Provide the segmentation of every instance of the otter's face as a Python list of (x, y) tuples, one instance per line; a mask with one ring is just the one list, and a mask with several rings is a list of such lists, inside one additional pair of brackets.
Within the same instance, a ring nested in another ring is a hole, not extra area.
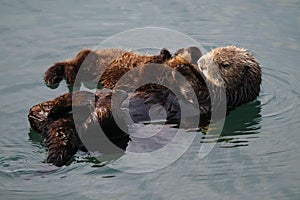
[(214, 49), (205, 55), (201, 57), (198, 61), (198, 67), (205, 77), (207, 81), (214, 85), (218, 87), (224, 87), (229, 95), (230, 96), (241, 96), (243, 103), (255, 99), (258, 95), (260, 89), (261, 79), (261, 71), (258, 63), (251, 54), (244, 49), (233, 46), (227, 46)]

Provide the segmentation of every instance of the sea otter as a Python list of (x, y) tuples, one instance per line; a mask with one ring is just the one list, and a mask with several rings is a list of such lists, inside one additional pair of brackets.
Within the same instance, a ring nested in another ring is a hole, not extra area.
[[(36, 105), (31, 108), (28, 117), (32, 128), (36, 131), (42, 134), (45, 139), (45, 143), (49, 150), (47, 161), (58, 166), (64, 165), (76, 152), (79, 149), (86, 150), (77, 133), (72, 118), (71, 104), (73, 103), (73, 108), (85, 106), (91, 108), (91, 112), (82, 115), (82, 128), (86, 130), (100, 123), (104, 127), (104, 131), (108, 139), (114, 144), (121, 149), (126, 149), (130, 136), (122, 129), (116, 126), (115, 120), (112, 116), (111, 103), (111, 97), (115, 92), (119, 103), (115, 106), (122, 121), (122, 112), (119, 112), (124, 100), (129, 98), (129, 111), (133, 122), (145, 121), (149, 119), (149, 109), (152, 105), (159, 104), (167, 111), (167, 122), (172, 123), (181, 123), (180, 118), (181, 109), (176, 96), (173, 92), (162, 86), (155, 84), (149, 84), (136, 89), (134, 93), (128, 95), (128, 97), (116, 87), (115, 82), (108, 82), (115, 77), (110, 75), (104, 80), (102, 75), (99, 79), (104, 86), (113, 90), (110, 90), (94, 94), (87, 92), (80, 91), (63, 95), (53, 100)], [(172, 57), (163, 60), (162, 66), (166, 68), (170, 68), (181, 73), (189, 82), (196, 95), (201, 115), (209, 117), (211, 110), (211, 98), (215, 98), (214, 94), (210, 94), (208, 87), (213, 87), (216, 92), (221, 88), (224, 88), (226, 92), (226, 104), (229, 111), (236, 107), (254, 100), (259, 95), (261, 80), (261, 70), (259, 64), (249, 52), (244, 49), (233, 46), (227, 46), (214, 49), (199, 59), (196, 66), (194, 60), (188, 50), (180, 50)], [(183, 96), (189, 97), (190, 91), (181, 90), (183, 86), (176, 82), (176, 77), (170, 80), (177, 85)], [(149, 63), (143, 63), (138, 70), (139, 74), (148, 73)], [(48, 71), (45, 77), (51, 77), (51, 72)], [(110, 69), (108, 74), (113, 74), (113, 68), (108, 68)], [(46, 82), (51, 79), (45, 78)], [(88, 130), (85, 134), (90, 134)]]

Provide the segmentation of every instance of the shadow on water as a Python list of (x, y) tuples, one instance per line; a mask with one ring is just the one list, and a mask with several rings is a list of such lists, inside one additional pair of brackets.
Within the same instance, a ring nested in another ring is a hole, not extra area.
[(255, 134), (258, 134), (260, 129), (261, 115), (261, 102), (257, 100), (246, 105), (245, 105), (238, 108), (233, 111), (226, 117), (224, 127), (221, 135), (216, 142), (224, 143), (220, 147), (226, 148), (230, 148), (242, 146), (247, 146), (250, 139), (259, 137)]
[(30, 128), (28, 133), (29, 139), (33, 144), (42, 144), (43, 146), (43, 139), (41, 135), (36, 132), (32, 129)]
[[(94, 164), (91, 166), (96, 168), (100, 167), (104, 167), (107, 163), (117, 159), (123, 155), (123, 154), (114, 155), (108, 156), (100, 156), (95, 153), (85, 152), (83, 152), (79, 150), (70, 160), (66, 165), (66, 166), (70, 165), (74, 163), (89, 163)], [(46, 148), (44, 144), (44, 140), (42, 136), (41, 135), (30, 128), (28, 134), (30, 142), (31, 141), (34, 146), (38, 146), (40, 148)], [(101, 161), (98, 159), (101, 158)], [(42, 161), (45, 162), (47, 161)]]

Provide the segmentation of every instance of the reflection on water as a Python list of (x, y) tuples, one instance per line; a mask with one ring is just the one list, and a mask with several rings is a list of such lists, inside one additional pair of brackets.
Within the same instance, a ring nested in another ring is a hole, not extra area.
[(253, 134), (259, 134), (259, 132), (261, 127), (260, 123), (261, 119), (261, 106), (260, 101), (255, 101), (239, 108), (238, 108), (230, 113), (225, 122), (221, 137), (217, 141), (223, 143), (222, 146), (224, 148), (229, 148), (243, 146), (247, 146), (249, 141), (249, 140), (260, 137)]
[[(300, 27), (299, 2), (294, 0), (256, 1), (162, 1), (153, 3), (141, 1), (115, 3), (108, 1), (73, 2), (69, 1), (57, 2), (52, 1), (26, 2), (17, 0), (2, 2), (0, 8), (0, 71), (0, 104), (0, 130), (1, 134), (0, 145), (0, 189), (1, 199), (39, 199), (43, 198), (62, 199), (200, 199), (300, 199), (299, 155), (300, 103), (299, 77)], [(170, 166), (154, 172), (145, 174), (130, 174), (112, 169), (99, 163), (89, 154), (78, 152), (70, 164), (60, 168), (44, 163), (47, 154), (40, 137), (32, 132), (28, 132), (29, 128), (26, 116), (29, 108), (33, 105), (53, 98), (69, 90), (64, 83), (53, 91), (45, 86), (42, 80), (42, 74), (52, 63), (70, 57), (83, 48), (96, 46), (101, 41), (112, 35), (128, 29), (146, 26), (159, 26), (173, 29), (187, 34), (209, 49), (219, 46), (234, 44), (249, 49), (260, 62), (263, 72), (263, 81), (260, 95), (257, 101), (234, 110), (228, 116), (221, 136), (210, 138), (201, 132), (197, 133), (193, 143), (183, 156)], [(218, 142), (210, 154), (205, 159), (199, 159), (198, 155), (200, 146), (209, 140)]]
[[(196, 139), (195, 142), (199, 144), (217, 142), (221, 143), (221, 148), (229, 148), (247, 146), (250, 139), (259, 138), (253, 134), (259, 134), (261, 117), (260, 113), (261, 109), (261, 105), (259, 99), (253, 102), (238, 108), (230, 113), (226, 119), (221, 136), (215, 135), (206, 135), (205, 130), (202, 134), (201, 131), (197, 133), (202, 135), (201, 140)], [(127, 153), (134, 152), (148, 152), (156, 151), (167, 145), (174, 139), (174, 135), (178, 134), (178, 129), (171, 127), (173, 126), (160, 125), (160, 123), (146, 123), (145, 125), (139, 124), (132, 127), (130, 132), (131, 140), (126, 150)], [(76, 163), (83, 163), (83, 162), (96, 164), (93, 166), (98, 166), (103, 167), (105, 164), (118, 159), (124, 155), (103, 155), (99, 156), (94, 153), (88, 153), (80, 152), (70, 160), (69, 165), (73, 162)], [(29, 137), (33, 144), (39, 145), (43, 146), (43, 139), (39, 134), (30, 129), (29, 133)], [(185, 134), (193, 135), (192, 130), (180, 130), (185, 132)], [(174, 152), (179, 150), (179, 146), (172, 146)], [(159, 133), (151, 137), (149, 137), (152, 133)]]

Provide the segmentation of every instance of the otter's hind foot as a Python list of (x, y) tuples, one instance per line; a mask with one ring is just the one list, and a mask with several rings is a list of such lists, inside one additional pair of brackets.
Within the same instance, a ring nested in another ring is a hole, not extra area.
[(56, 63), (47, 70), (44, 75), (44, 80), (46, 85), (51, 88), (54, 89), (58, 87), (60, 82), (63, 80), (65, 71), (65, 63), (61, 62), (57, 63)]
[(57, 166), (62, 166), (68, 163), (73, 156), (75, 155), (78, 150), (81, 143), (76, 131), (72, 117), (68, 117), (66, 118), (62, 118), (47, 125), (42, 133), (45, 139), (44, 143), (48, 149), (48, 153), (47, 162), (52, 163)]
[(64, 61), (62, 62), (58, 62), (56, 63), (47, 70), (44, 75), (44, 80), (47, 86), (51, 88), (57, 88), (59, 84), (65, 77), (67, 84), (73, 86), (76, 78), (77, 73), (81, 65), (85, 59), (89, 54), (92, 51), (88, 49), (84, 49), (79, 52), (73, 59)]

